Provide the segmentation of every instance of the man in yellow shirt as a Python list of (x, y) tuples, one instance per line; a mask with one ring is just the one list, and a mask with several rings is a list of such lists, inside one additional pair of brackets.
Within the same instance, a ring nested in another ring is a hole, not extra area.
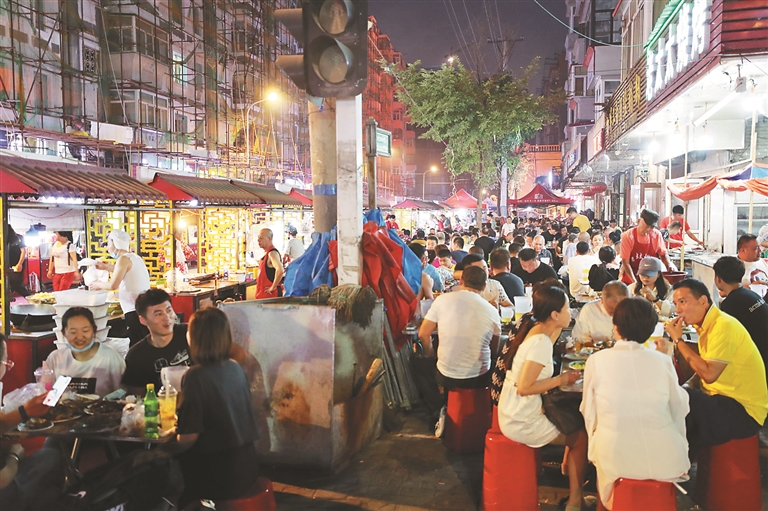
[[(768, 414), (768, 389), (764, 364), (758, 350), (747, 331), (738, 320), (714, 307), (706, 284), (696, 279), (686, 279), (673, 285), (673, 297), (678, 317), (667, 324), (666, 329), (680, 355), (685, 359), (696, 374), (692, 381), (694, 385), (687, 389), (690, 397), (690, 412), (686, 419), (686, 426), (691, 458), (695, 459), (698, 449), (705, 445), (718, 445), (733, 439), (747, 438), (758, 434)], [(681, 341), (683, 323), (694, 326), (699, 334), (699, 354)]]
[(572, 226), (579, 228), (580, 232), (588, 232), (591, 228), (591, 223), (588, 217), (584, 215), (578, 213), (575, 207), (569, 207), (567, 211), (567, 215), (572, 221)]

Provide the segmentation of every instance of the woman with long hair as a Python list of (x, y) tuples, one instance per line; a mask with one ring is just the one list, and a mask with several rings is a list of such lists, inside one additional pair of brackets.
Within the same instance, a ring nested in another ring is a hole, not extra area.
[(652, 257), (646, 257), (640, 263), (638, 270), (638, 279), (632, 289), (634, 295), (643, 297), (649, 301), (655, 306), (657, 313), (663, 316), (669, 316), (674, 309), (674, 305), (671, 300), (672, 298), (672, 286), (663, 276), (662, 272), (664, 268), (663, 263), (658, 258)]
[(587, 447), (587, 433), (582, 429), (568, 435), (561, 433), (542, 411), (542, 394), (560, 386), (574, 383), (578, 377), (578, 372), (569, 372), (553, 377), (553, 346), (563, 329), (569, 325), (571, 317), (568, 297), (562, 286), (545, 284), (537, 287), (533, 293), (533, 310), (522, 318), (517, 332), (504, 361), (507, 371), (499, 400), (498, 412), (500, 428), (503, 434), (512, 440), (536, 448), (551, 444), (565, 444), (570, 450), (567, 461), (570, 484), (570, 492), (565, 511), (579, 511), (583, 505), (582, 488), (586, 463)]
[(196, 311), (190, 319), (187, 334), (191, 357), (197, 365), (190, 368), (182, 381), (182, 403), (178, 411), (178, 447), (185, 450), (178, 457), (184, 475), (185, 489), (179, 501), (179, 509), (195, 499), (227, 500), (239, 497), (247, 492), (255, 482), (259, 474), (255, 443), (258, 437), (256, 421), (251, 402), (250, 388), (243, 369), (228, 357), (233, 339), (227, 315), (219, 309), (211, 307)]

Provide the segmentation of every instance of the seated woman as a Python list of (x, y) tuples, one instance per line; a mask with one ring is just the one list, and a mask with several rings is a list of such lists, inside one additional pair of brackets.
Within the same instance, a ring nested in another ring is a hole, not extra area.
[(190, 319), (187, 336), (192, 357), (197, 365), (190, 368), (182, 381), (183, 401), (178, 411), (178, 448), (184, 450), (178, 457), (184, 477), (185, 489), (179, 501), (179, 509), (195, 499), (234, 499), (246, 493), (255, 482), (259, 474), (255, 442), (258, 437), (255, 414), (252, 407), (250, 388), (243, 369), (229, 357), (232, 336), (229, 321), (224, 312), (216, 308), (207, 308), (196, 311)]
[(595, 264), (590, 268), (588, 276), (589, 283), (589, 287), (596, 291), (602, 291), (605, 284), (618, 279), (619, 271), (619, 266), (615, 263), (616, 253), (612, 246), (603, 246), (598, 251), (598, 256), (601, 264)]
[(630, 297), (617, 304), (613, 319), (617, 342), (613, 348), (596, 353), (589, 358), (585, 367), (583, 397), (581, 408), (589, 438), (588, 458), (597, 467), (597, 484), (601, 500), (607, 509), (611, 509), (613, 500), (613, 483), (620, 478), (643, 480), (676, 481), (687, 480), (686, 474), (690, 467), (685, 425), (685, 418), (689, 411), (688, 394), (679, 386), (671, 357), (655, 350), (647, 349), (641, 346), (653, 332), (658, 319), (657, 313), (647, 300), (639, 297)]
[(125, 369), (125, 362), (122, 356), (113, 348), (96, 341), (96, 326), (92, 312), (85, 307), (72, 307), (66, 311), (62, 318), (62, 331), (67, 341), (67, 349), (57, 349), (50, 354), (45, 362), (45, 366), (53, 370), (56, 377), (63, 375), (73, 377), (67, 389), (82, 394), (96, 394), (102, 397), (118, 389), (122, 375)]
[[(55, 509), (57, 500), (64, 487), (64, 457), (60, 449), (44, 448), (26, 457), (25, 449), (19, 444), (4, 444), (0, 446), (0, 508), (4, 510)], [(0, 436), (32, 417), (40, 417), (51, 409), (42, 403), (46, 396), (44, 394), (31, 399), (16, 409), (0, 412)], [(0, 332), (0, 381), (13, 364), (8, 358), (5, 338)]]
[(533, 312), (524, 315), (505, 360), (507, 371), (499, 400), (498, 410), (499, 422), (502, 433), (513, 441), (537, 448), (549, 444), (566, 444), (570, 449), (567, 462), (570, 485), (570, 493), (565, 511), (578, 511), (583, 507), (582, 488), (586, 463), (587, 439), (585, 431), (581, 430), (566, 436), (544, 415), (542, 408), (542, 394), (563, 384), (573, 384), (579, 376), (578, 372), (569, 372), (553, 377), (553, 346), (563, 329), (569, 325), (571, 317), (568, 297), (562, 286), (542, 285), (533, 291)]
[(646, 257), (639, 263), (638, 274), (638, 279), (632, 290), (634, 295), (642, 297), (653, 303), (656, 309), (657, 313), (663, 316), (670, 316), (675, 307), (672, 301), (672, 286), (663, 276), (664, 265), (657, 257)]

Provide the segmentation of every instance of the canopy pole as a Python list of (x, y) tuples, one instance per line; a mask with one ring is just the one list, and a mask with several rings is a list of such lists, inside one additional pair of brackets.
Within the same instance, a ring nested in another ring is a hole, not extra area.
[[(757, 141), (757, 132), (756, 128), (757, 122), (757, 110), (753, 108), (751, 133), (750, 152), (751, 165), (754, 167), (756, 161)], [(750, 197), (748, 221), (748, 233), (751, 234), (753, 229), (753, 220), (754, 198), (754, 191), (750, 189)]]
[(10, 287), (8, 281), (8, 271), (6, 271), (6, 247), (8, 246), (9, 220), (7, 198), (7, 194), (0, 194), (0, 209), (2, 217), (2, 225), (0, 225), (0, 280), (2, 284), (0, 287), (0, 301), (2, 305), (2, 331), (10, 334)]
[[(684, 201), (684, 209), (683, 224), (681, 227), (682, 235), (681, 237), (683, 241), (681, 244), (680, 259), (680, 266), (679, 271), (685, 271), (684, 256), (685, 258), (685, 235), (686, 237), (685, 226), (687, 221), (688, 201)], [(683, 170), (684, 174), (684, 186), (687, 187), (687, 181), (689, 158), (689, 126), (687, 123), (685, 127), (684, 168)]]

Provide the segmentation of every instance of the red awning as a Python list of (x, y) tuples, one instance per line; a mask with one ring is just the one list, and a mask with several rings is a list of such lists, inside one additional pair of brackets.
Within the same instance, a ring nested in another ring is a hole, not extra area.
[(212, 205), (239, 206), (264, 203), (261, 198), (231, 184), (228, 180), (213, 178), (202, 178), (171, 174), (157, 173), (149, 186), (162, 191), (173, 201), (188, 201), (197, 200), (200, 205)]
[(392, 209), (404, 209), (427, 210), (439, 210), (444, 209), (437, 204), (430, 202), (413, 199), (407, 199), (393, 206), (392, 205)]
[(0, 188), (3, 192), (61, 198), (121, 200), (168, 200), (164, 194), (139, 181), (132, 178), (123, 170), (77, 164), (3, 155), (0, 159)]
[(300, 193), (294, 189), (293, 189), (287, 194), (291, 197), (298, 200), (305, 206), (313, 206), (313, 200), (309, 197)]
[(477, 199), (471, 195), (463, 189), (460, 189), (452, 196), (446, 200), (444, 202), (454, 209), (477, 209)]
[(31, 195), (35, 195), (36, 193), (34, 189), (24, 184), (9, 173), (0, 170), (0, 193), (5, 194)]
[(239, 188), (259, 197), (261, 199), (260, 204), (277, 205), (300, 206), (302, 205), (301, 201), (277, 190), (276, 188), (243, 181), (231, 180), (230, 183)]
[(559, 196), (544, 187), (541, 183), (537, 183), (531, 191), (521, 198), (508, 200), (508, 205), (523, 206), (536, 206), (559, 205), (568, 205), (573, 203), (573, 201), (564, 197)]

